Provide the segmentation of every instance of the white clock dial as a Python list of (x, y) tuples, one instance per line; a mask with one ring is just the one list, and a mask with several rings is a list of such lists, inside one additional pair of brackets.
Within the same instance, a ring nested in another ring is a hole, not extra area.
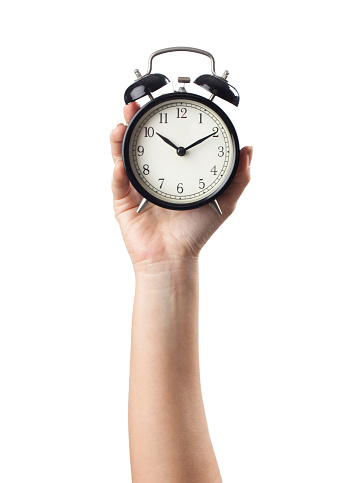
[(232, 172), (235, 161), (234, 157), (235, 152), (230, 131), (221, 117), (211, 108), (195, 100), (177, 98), (160, 102), (148, 110), (138, 119), (132, 131), (129, 143), (129, 155), (131, 167), (134, 175), (139, 184), (148, 192), (158, 199), (179, 205), (183, 205), (203, 200), (218, 191), (226, 183)]

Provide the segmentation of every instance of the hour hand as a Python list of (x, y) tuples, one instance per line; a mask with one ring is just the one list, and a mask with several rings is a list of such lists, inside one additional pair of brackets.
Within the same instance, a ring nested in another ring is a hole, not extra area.
[(168, 144), (177, 150), (178, 149), (177, 146), (176, 147), (174, 143), (173, 143), (167, 138), (163, 136), (157, 132), (155, 133), (161, 138)]

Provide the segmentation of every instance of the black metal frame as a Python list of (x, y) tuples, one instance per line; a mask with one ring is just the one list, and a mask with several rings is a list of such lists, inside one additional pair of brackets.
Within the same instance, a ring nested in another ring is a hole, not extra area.
[[(189, 93), (173, 92), (175, 93), (164, 94), (150, 101), (141, 108), (134, 116), (127, 127), (123, 141), (123, 146), (122, 150), (123, 162), (126, 173), (131, 183), (138, 192), (145, 198), (152, 203), (164, 208), (183, 211), (185, 210), (194, 209), (209, 203), (220, 196), (227, 188), (235, 175), (239, 164), (240, 150), (238, 137), (235, 129), (231, 121), (225, 112), (216, 104), (208, 99), (193, 93)], [(129, 149), (130, 139), (134, 129), (145, 113), (155, 106), (167, 101), (172, 101), (175, 100), (194, 100), (212, 109), (223, 121), (226, 125), (231, 136), (234, 151), (233, 155), (234, 161), (232, 172), (224, 185), (219, 189), (206, 198), (191, 203), (183, 204), (179, 204), (162, 200), (155, 197), (152, 193), (148, 191), (138, 182), (130, 163)]]

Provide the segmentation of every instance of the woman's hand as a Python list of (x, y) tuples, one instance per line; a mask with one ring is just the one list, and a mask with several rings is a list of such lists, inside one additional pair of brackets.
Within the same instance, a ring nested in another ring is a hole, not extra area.
[[(115, 163), (112, 186), (115, 216), (120, 225), (123, 237), (135, 270), (155, 264), (159, 262), (197, 258), (201, 249), (209, 238), (234, 210), (237, 202), (250, 180), (250, 165), (253, 151), (253, 147), (245, 147), (241, 149), (239, 166), (236, 174), (228, 189), (217, 199), (224, 214), (220, 216), (208, 205), (192, 210), (180, 211), (168, 210), (157, 206), (150, 203), (140, 215), (136, 211), (142, 199), (141, 195), (136, 191), (127, 178), (122, 161), (122, 143), (126, 128), (125, 124), (119, 124), (110, 134), (112, 156)], [(127, 124), (140, 107), (136, 102), (124, 106), (124, 116)]]

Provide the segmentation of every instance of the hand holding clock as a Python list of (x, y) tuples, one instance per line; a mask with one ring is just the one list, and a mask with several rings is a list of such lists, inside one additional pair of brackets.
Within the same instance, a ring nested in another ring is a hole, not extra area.
[[(250, 165), (252, 157), (253, 148), (246, 146), (241, 149), (239, 166), (234, 178), (227, 190), (219, 196), (218, 200), (223, 212), (220, 217), (207, 205), (194, 210), (182, 211), (172, 211), (151, 204), (144, 212), (138, 215), (136, 211), (142, 197), (131, 185), (126, 175), (122, 161), (122, 144), (126, 127), (123, 123), (118, 125), (110, 134), (112, 156), (115, 163), (112, 186), (115, 216), (120, 225), (124, 240), (132, 261), (135, 271), (154, 269), (163, 263), (197, 258), (201, 249), (210, 237), (222, 223), (234, 210), (237, 202), (250, 180)], [(137, 102), (124, 106), (124, 117), (127, 124), (140, 108)], [(188, 150), (211, 137), (213, 133), (182, 149)], [(174, 148), (178, 149), (171, 141), (158, 134), (163, 140)]]

